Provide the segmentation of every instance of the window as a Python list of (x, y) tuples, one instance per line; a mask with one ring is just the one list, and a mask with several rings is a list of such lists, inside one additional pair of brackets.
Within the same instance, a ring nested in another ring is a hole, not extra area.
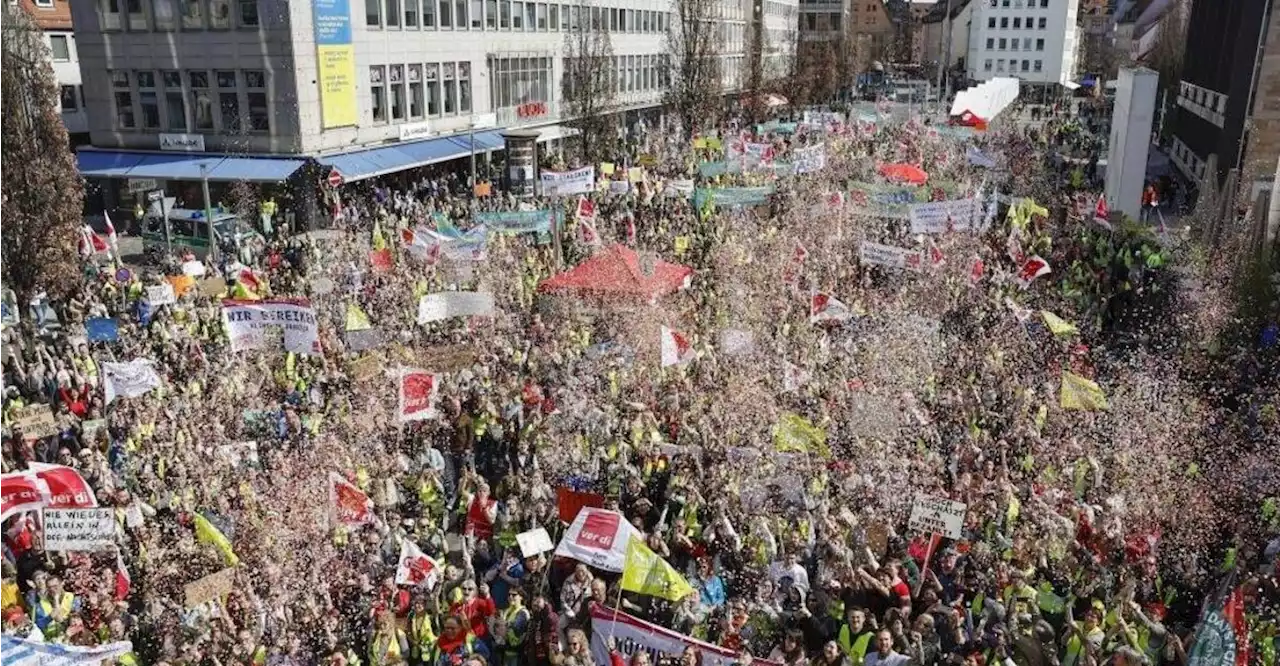
[(424, 107), (424, 93), (422, 77), (422, 65), (418, 64), (410, 64), (407, 69), (409, 108), (409, 117), (415, 119), (423, 117)]
[(413, 28), (418, 28), (419, 8), (418, 0), (403, 0), (404, 4), (404, 18), (403, 25), (406, 29)]
[(1021, 29), (1022, 21), (1021, 17), (1013, 17), (1013, 29)]
[(1026, 29), (1032, 29), (1034, 26), (1034, 17), (1029, 16), (1025, 18), (1024, 25)]
[(64, 35), (50, 35), (49, 37), (52, 56), (53, 61), (70, 61), (70, 52), (68, 40), (68, 36)]
[(439, 75), (439, 64), (435, 63), (430, 63), (426, 65), (426, 75), (428, 98), (428, 115), (433, 116), (437, 116), (440, 114), (441, 102)]
[(385, 10), (383, 14), (386, 28), (400, 28), (400, 23), (401, 13), (400, 0), (385, 0)]
[(560, 4), (552, 2), (549, 6), (549, 29), (554, 31), (560, 29)]
[(997, 66), (997, 72), (1005, 72), (1005, 59), (998, 59), (996, 64)]
[(369, 75), (372, 109), (373, 122), (383, 122), (387, 120), (385, 77), (385, 66), (370, 66)]
[(472, 109), (472, 101), (470, 71), (470, 62), (461, 62), (458, 66), (459, 113), (470, 113)]
[(560, 6), (559, 30), (564, 31), (569, 30), (570, 13), (570, 9), (568, 5)]
[(375, 28), (381, 26), (381, 0), (365, 0), (366, 26)]
[(988, 22), (988, 29), (995, 29), (996, 27), (997, 19), (994, 17), (989, 17)]
[(99, 7), (100, 24), (103, 30), (120, 30), (122, 27), (122, 21), (120, 4), (123, 0), (100, 0)]
[(172, 31), (176, 29), (177, 25), (177, 8), (174, 0), (152, 0), (152, 13), (155, 29), (159, 31)]
[(467, 4), (467, 0), (456, 0), (455, 5), (455, 28), (464, 29), (468, 27)]
[(999, 38), (998, 42), (998, 46), (999, 50), (1005, 50), (1007, 45), (1007, 40), (1004, 38)]
[(1038, 29), (1046, 29), (1047, 23), (1047, 19), (1044, 17), (1040, 17), (1038, 20)]
[(1048, 0), (1040, 0), (1040, 7), (1043, 8), (1047, 8), (1049, 3)]
[(609, 8), (608, 30), (615, 32), (620, 31), (618, 11), (617, 8)]
[(524, 29), (531, 31), (535, 29), (536, 23), (536, 4), (533, 2), (525, 2)]
[(991, 72), (993, 67), (993, 63), (992, 59), (984, 59), (984, 71)]
[(524, 3), (518, 0), (512, 3), (511, 18), (512, 23), (511, 28), (515, 30), (522, 30), (524, 27), (523, 17), (524, 11)]
[(483, 29), (482, 28), (484, 4), (483, 0), (470, 0), (470, 25), (472, 29), (477, 30)]
[(1035, 72), (1041, 72), (1043, 64), (1042, 60), (1035, 60), (1033, 68)]
[(496, 29), (497, 25), (498, 11), (498, 4), (497, 0), (486, 0), (485, 17), (485, 24), (488, 29)]
[(1019, 49), (1020, 44), (1018, 38), (1011, 39), (1010, 49), (1015, 51)]
[(261, 70), (245, 70), (243, 73), (245, 85), (249, 125), (249, 130), (257, 132), (270, 132), (270, 117), (265, 78), (265, 73)]
[(451, 115), (457, 113), (457, 93), (454, 63), (444, 63), (443, 66), (444, 106), (443, 112), (447, 115)]
[(240, 27), (257, 27), (259, 24), (259, 17), (258, 4), (257, 0), (238, 0), (238, 18)]
[(204, 23), (204, 14), (201, 0), (182, 0), (182, 13), (181, 26), (183, 30), (203, 30), (205, 26)]
[(1035, 40), (1035, 51), (1044, 51), (1045, 47), (1045, 41), (1042, 37)]
[(143, 0), (124, 0), (126, 11), (128, 18), (128, 28), (132, 31), (145, 31), (148, 27), (146, 14), (143, 7)]
[(436, 0), (422, 0), (422, 20), (424, 28), (432, 28), (436, 27), (436, 19), (435, 6)]
[(220, 70), (215, 72), (215, 77), (218, 90), (218, 103), (221, 122), (221, 131), (239, 133), (242, 129), (240, 102), (237, 81), (237, 72), (233, 70)]
[[(512, 57), (490, 59), (490, 91), (492, 109), (512, 108), (528, 102), (551, 102), (551, 58), (527, 58)], [(576, 71), (573, 66), (566, 63), (564, 72), (569, 73)], [(571, 77), (565, 86), (571, 86), (573, 82)]]
[[(590, 7), (590, 21), (589, 26), (591, 30), (601, 30), (602, 26), (600, 12), (600, 7)], [(587, 8), (584, 8), (584, 24), (587, 15), (586, 14)]]
[(165, 129), (181, 132), (187, 132), (187, 126), (184, 93), (182, 87), (182, 77), (179, 71), (163, 71), (161, 78), (162, 82), (165, 108)]
[(203, 71), (189, 72), (189, 79), (193, 122), (195, 130), (212, 130), (214, 126), (212, 97), (209, 89), (208, 73)]
[(223, 30), (230, 29), (232, 20), (230, 0), (209, 0), (209, 18), (210, 28)]
[(1006, 8), (1010, 7), (1010, 0), (1002, 0), (1002, 8)]
[(994, 50), (995, 46), (995, 38), (987, 38), (986, 43), (986, 50)]
[(160, 129), (159, 99), (157, 94), (154, 71), (137, 71), (135, 75), (139, 92), (139, 104), (141, 111), (141, 121), (143, 129)]
[(1028, 60), (1021, 60), (1021, 72), (1028, 72), (1030, 64)]
[(511, 0), (499, 0), (500, 23), (499, 26), (503, 30), (511, 28), (512, 6)]
[(546, 31), (548, 27), (547, 23), (548, 19), (547, 14), (547, 4), (541, 2), (536, 4), (537, 29), (540, 31)]
[(583, 24), (581, 13), (581, 7), (577, 5), (571, 5), (571, 30), (579, 30)]
[(1009, 25), (1009, 21), (1008, 17), (1002, 17), (1000, 20), (1000, 27), (1005, 30)]
[(389, 84), (390, 118), (394, 121), (405, 119), (406, 93), (402, 65), (391, 65), (389, 69)]
[(74, 111), (78, 109), (78, 102), (76, 92), (76, 87), (73, 85), (62, 85), (60, 88), (60, 107), (63, 112)]
[(121, 129), (132, 129), (136, 127), (136, 120), (130, 83), (129, 73), (125, 71), (112, 71), (111, 75), (117, 127)]

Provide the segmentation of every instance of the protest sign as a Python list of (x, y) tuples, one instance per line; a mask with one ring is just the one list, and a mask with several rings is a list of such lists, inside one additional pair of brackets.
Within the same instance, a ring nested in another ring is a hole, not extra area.
[[(638, 652), (648, 652), (652, 664), (678, 662), (687, 648), (693, 648), (700, 656), (697, 662), (702, 666), (736, 666), (742, 662), (737, 651), (702, 641), (601, 605), (592, 605), (591, 610), (591, 651), (594, 662), (598, 664), (611, 664), (609, 643), (611, 638), (625, 663), (630, 663), (632, 655)], [(774, 662), (756, 657), (751, 660), (752, 666), (779, 666)]]
[(910, 532), (921, 534), (939, 534), (951, 539), (961, 539), (967, 505), (962, 503), (926, 495), (918, 495), (913, 502), (909, 518), (908, 528)]
[(543, 196), (564, 196), (589, 193), (595, 189), (595, 169), (591, 165), (578, 169), (564, 172), (544, 171), (540, 172), (540, 178)]
[(350, 369), (353, 379), (360, 382), (371, 380), (380, 374), (384, 368), (379, 357), (368, 355), (351, 362)]
[(154, 307), (176, 303), (176, 294), (172, 284), (167, 283), (159, 285), (151, 286), (146, 287), (146, 300)]
[(257, 468), (260, 464), (258, 453), (258, 444), (254, 441), (244, 441), (219, 446), (217, 450), (218, 456), (232, 468)]
[(700, 209), (708, 199), (715, 205), (729, 207), (754, 206), (765, 204), (769, 202), (769, 198), (776, 189), (772, 186), (752, 187), (700, 188), (695, 191), (695, 206)]
[(934, 234), (955, 231), (966, 231), (974, 228), (974, 221), (979, 209), (978, 200), (971, 198), (923, 203), (911, 205), (909, 211), (912, 234)]
[(604, 503), (604, 496), (600, 494), (575, 490), (565, 487), (559, 487), (557, 491), (557, 508), (560, 519), (564, 524), (573, 522), (581, 510), (588, 507), (602, 507)]
[(555, 547), (548, 534), (545, 528), (541, 527), (516, 535), (517, 542), (521, 550), (522, 556), (527, 558), (551, 550)]
[(106, 508), (68, 509), (43, 508), (44, 542), (45, 551), (94, 551), (110, 549), (115, 546), (116, 526), (114, 509)]
[(559, 219), (559, 213), (551, 210), (532, 210), (530, 211), (483, 211), (474, 213), (473, 220), (477, 226), (484, 225), (490, 232), (508, 234), (535, 233), (544, 234), (549, 233), (553, 218)]
[(91, 342), (113, 342), (118, 340), (119, 336), (118, 327), (118, 323), (115, 319), (107, 318), (91, 318), (86, 321), (86, 332), (87, 340)]
[(198, 286), (201, 296), (208, 298), (215, 298), (226, 291), (227, 287), (226, 282), (222, 277), (212, 277), (200, 280)]
[(12, 411), (11, 416), (13, 427), (21, 430), (25, 438), (41, 438), (57, 434), (58, 430), (56, 418), (50, 409), (49, 405), (41, 404), (32, 404)]
[(183, 274), (195, 278), (202, 277), (206, 274), (206, 269), (203, 263), (197, 260), (192, 260), (183, 263), (181, 267)]
[(813, 146), (797, 149), (793, 151), (794, 159), (794, 172), (797, 174), (804, 174), (819, 171), (825, 168), (826, 164), (825, 144), (819, 144)]
[(220, 571), (201, 578), (184, 586), (184, 596), (185, 606), (189, 609), (213, 600), (225, 598), (234, 588), (235, 582), (235, 569), (227, 568)]
[(400, 422), (434, 419), (439, 415), (435, 405), (438, 396), (440, 380), (439, 376), (424, 370), (404, 368), (400, 372), (398, 387), (398, 407), (397, 414)]
[(494, 316), (494, 299), (492, 293), (482, 292), (441, 292), (424, 295), (419, 302), (417, 322), (421, 324), (463, 316)]
[(861, 263), (881, 265), (889, 267), (916, 271), (920, 271), (921, 257), (918, 251), (865, 241), (861, 243), (859, 256)]
[(223, 318), (233, 351), (268, 349), (282, 345), (284, 351), (306, 354), (319, 353), (318, 328), (316, 316), (305, 298), (251, 301), (224, 300), (222, 310)]
[(118, 658), (133, 651), (133, 644), (129, 641), (113, 642), (108, 644), (85, 647), (45, 642), (37, 637), (37, 632), (33, 632), (28, 638), (22, 638), (16, 635), (4, 634), (0, 639), (0, 650), (4, 654), (6, 666), (96, 666), (108, 662), (115, 663)]

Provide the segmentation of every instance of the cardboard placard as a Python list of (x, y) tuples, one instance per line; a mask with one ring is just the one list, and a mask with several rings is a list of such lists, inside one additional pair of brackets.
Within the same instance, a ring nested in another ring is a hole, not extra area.
[(352, 362), (350, 368), (352, 377), (357, 381), (368, 381), (380, 375), (383, 370), (382, 362), (375, 356), (365, 356)]
[(226, 281), (220, 277), (213, 277), (200, 280), (198, 284), (200, 295), (207, 298), (216, 298), (227, 289)]
[(21, 429), (25, 437), (36, 439), (54, 435), (58, 433), (57, 421), (49, 406), (44, 404), (33, 404), (14, 411), (12, 415), (12, 423), (15, 428)]
[(915, 534), (940, 534), (951, 539), (961, 539), (967, 504), (941, 498), (925, 495), (918, 495), (913, 502), (908, 525), (910, 531)]
[(553, 550), (555, 546), (552, 542), (545, 528), (540, 527), (517, 535), (517, 542), (521, 550), (523, 557), (530, 557), (545, 552)]
[(203, 577), (184, 586), (184, 600), (186, 608), (192, 608), (213, 600), (223, 598), (234, 589), (235, 579), (235, 569), (227, 568), (216, 573)]
[(57, 509), (47, 508), (43, 510), (44, 546), (46, 551), (90, 551), (107, 550), (115, 547), (116, 523), (113, 509), (107, 508), (77, 509)]

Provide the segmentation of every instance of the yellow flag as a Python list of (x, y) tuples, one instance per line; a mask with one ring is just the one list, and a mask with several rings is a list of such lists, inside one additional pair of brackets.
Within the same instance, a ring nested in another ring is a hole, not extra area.
[(198, 542), (213, 545), (221, 554), (227, 566), (233, 567), (238, 565), (239, 559), (226, 536), (204, 517), (197, 513), (194, 517), (195, 534)]
[(381, 227), (380, 220), (375, 220), (372, 235), (372, 246), (374, 251), (382, 251), (388, 246)]
[(1050, 330), (1055, 335), (1070, 335), (1078, 333), (1078, 328), (1074, 325), (1062, 319), (1050, 311), (1044, 310), (1040, 311), (1041, 316)]
[(1067, 371), (1063, 371), (1060, 392), (1060, 405), (1065, 410), (1090, 411), (1109, 409), (1109, 405), (1103, 391), (1095, 382)]
[(674, 249), (676, 256), (682, 256), (688, 249), (690, 240), (688, 236), (676, 236), (674, 242)]
[(776, 451), (781, 452), (812, 453), (825, 457), (830, 454), (826, 444), (827, 434), (825, 429), (814, 425), (804, 418), (793, 413), (784, 413), (773, 428), (773, 438)]
[(647, 547), (641, 539), (632, 536), (628, 543), (621, 585), (621, 589), (673, 601), (680, 601), (694, 592), (692, 586), (668, 563)]
[(355, 303), (350, 303), (347, 307), (345, 329), (347, 332), (368, 330), (373, 327), (366, 313)]
[(1048, 217), (1049, 211), (1044, 207), (1037, 204), (1033, 199), (1028, 198), (1021, 201), (1021, 206), (1027, 218), (1037, 215), (1044, 217)]

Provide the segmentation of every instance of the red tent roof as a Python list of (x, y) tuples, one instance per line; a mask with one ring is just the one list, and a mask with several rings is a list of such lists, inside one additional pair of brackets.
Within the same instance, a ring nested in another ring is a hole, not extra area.
[(635, 251), (621, 244), (615, 244), (573, 268), (544, 280), (537, 289), (542, 293), (570, 293), (586, 295), (618, 295), (650, 299), (677, 291), (683, 287), (687, 278), (692, 275), (693, 269), (686, 266), (655, 260), (653, 274), (647, 277), (641, 270), (638, 256)]

